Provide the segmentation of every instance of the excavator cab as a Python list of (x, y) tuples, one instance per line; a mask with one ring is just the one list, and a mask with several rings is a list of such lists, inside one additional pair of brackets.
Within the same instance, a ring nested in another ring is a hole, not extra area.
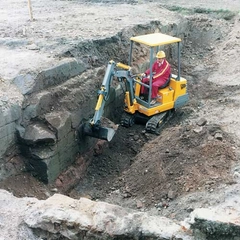
[[(130, 38), (131, 42), (130, 46), (129, 63), (128, 63), (130, 67), (132, 64), (134, 45), (142, 45), (147, 46), (150, 50), (150, 62), (149, 66), (150, 70), (150, 75), (149, 84), (143, 84), (139, 78), (133, 79), (135, 82), (135, 90), (131, 94), (131, 87), (129, 94), (126, 90), (125, 101), (125, 109), (124, 107), (125, 114), (123, 114), (121, 121), (121, 126), (129, 127), (133, 125), (134, 123), (139, 122), (146, 124), (146, 131), (153, 133), (158, 133), (161, 129), (167, 119), (169, 119), (177, 108), (181, 107), (187, 103), (189, 99), (187, 91), (187, 80), (180, 76), (180, 45), (181, 39), (179, 38), (160, 33), (153, 33)], [(158, 96), (156, 104), (152, 105), (150, 103), (151, 99), (152, 81), (153, 73), (151, 67), (154, 61), (155, 56), (158, 51), (164, 47), (172, 44), (172, 49), (175, 50), (177, 69), (176, 73), (172, 72), (169, 78), (168, 84), (158, 89)], [(141, 87), (143, 86), (148, 89), (148, 94), (143, 99), (141, 95)], [(133, 95), (134, 101), (130, 105), (131, 99), (130, 95)]]
[[(130, 127), (137, 122), (145, 124), (146, 131), (157, 134), (165, 123), (172, 115), (175, 110), (188, 102), (189, 97), (187, 91), (187, 80), (180, 76), (180, 45), (181, 39), (179, 38), (160, 33), (153, 33), (132, 37), (130, 39), (130, 48), (128, 64), (116, 63), (111, 60), (108, 65), (102, 84), (101, 88), (98, 93), (99, 94), (94, 116), (84, 127), (84, 134), (93, 137), (103, 139), (109, 141), (113, 138), (115, 132), (112, 128), (101, 127), (101, 119), (105, 103), (110, 90), (110, 87), (113, 77), (116, 77), (125, 83), (124, 113), (121, 119), (121, 125), (125, 127)], [(168, 84), (158, 90), (158, 97), (157, 102), (153, 105), (150, 104), (152, 87), (152, 81), (153, 73), (151, 69), (156, 53), (163, 47), (171, 44), (175, 44), (177, 67), (177, 72), (170, 75)], [(141, 81), (141, 74), (132, 74), (132, 65), (133, 53), (135, 45), (144, 45), (143, 47), (150, 49), (150, 75), (149, 84), (146, 84)], [(148, 94), (143, 99), (141, 95), (141, 88), (144, 87), (148, 89)]]

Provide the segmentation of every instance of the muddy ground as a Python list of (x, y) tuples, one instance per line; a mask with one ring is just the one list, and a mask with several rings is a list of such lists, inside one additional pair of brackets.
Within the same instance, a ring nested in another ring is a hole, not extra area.
[[(104, 149), (97, 149), (84, 179), (81, 180), (76, 188), (68, 190), (65, 194), (75, 198), (83, 196), (96, 200), (101, 200), (145, 211), (149, 210), (172, 218), (183, 219), (196, 207), (206, 207), (219, 203), (225, 199), (219, 196), (228, 188), (238, 188), (237, 167), (239, 159), (238, 149), (240, 136), (239, 129), (239, 84), (240, 74), (239, 65), (236, 57), (239, 53), (240, 47), (240, 27), (238, 15), (234, 15), (229, 19), (222, 18), (222, 21), (212, 23), (216, 29), (221, 27), (222, 35), (218, 40), (218, 31), (210, 33), (209, 39), (217, 39), (211, 46), (203, 47), (202, 39), (195, 39), (195, 43), (189, 41), (184, 49), (182, 66), (184, 71), (182, 75), (188, 79), (188, 91), (191, 99), (187, 105), (176, 111), (174, 116), (158, 136), (146, 133), (143, 125), (136, 125), (131, 128), (124, 128), (120, 126), (111, 143), (98, 144)], [(38, 181), (26, 171), (11, 177), (0, 183), (0, 187), (7, 190), (20, 197), (27, 196), (34, 196), (40, 199), (44, 199), (58, 191), (56, 185), (45, 185)], [(212, 17), (206, 13), (199, 14), (195, 12), (188, 16), (200, 27), (205, 31), (209, 29)], [(119, 5), (110, 3), (112, 13), (118, 12)], [(130, 1), (126, 4), (133, 5)], [(230, 7), (233, 2), (229, 1)]]

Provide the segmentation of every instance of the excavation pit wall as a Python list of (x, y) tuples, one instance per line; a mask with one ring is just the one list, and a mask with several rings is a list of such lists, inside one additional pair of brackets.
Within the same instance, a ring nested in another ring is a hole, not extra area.
[[(127, 63), (129, 46), (129, 38), (135, 35), (161, 31), (182, 37), (177, 29), (184, 28), (188, 25), (182, 24), (178, 27), (172, 23), (166, 26), (162, 26), (160, 22), (152, 22), (144, 26), (137, 26), (131, 29), (124, 30), (109, 38), (82, 42), (59, 55), (60, 61), (49, 68), (43, 69), (36, 69), (36, 71), (24, 72), (12, 79), (13, 84), (12, 87), (17, 89), (18, 97), (6, 105), (1, 105), (1, 110), (3, 118), (1, 121), (1, 136), (0, 151), (1, 163), (8, 162), (9, 153), (17, 146), (16, 151), (22, 155), (27, 168), (38, 178), (46, 183), (50, 183), (54, 181), (60, 173), (72, 164), (75, 160), (76, 156), (87, 151), (91, 150), (96, 143), (96, 139), (88, 138), (79, 138), (78, 130), (82, 123), (88, 120), (93, 115), (97, 99), (97, 91), (101, 85), (105, 72), (105, 68), (108, 61), (112, 59), (116, 61)], [(116, 91), (112, 90), (111, 96), (105, 107), (104, 116), (112, 120), (117, 120), (120, 113), (117, 111), (123, 107), (123, 94), (118, 86)], [(6, 177), (8, 173), (2, 169), (2, 177)], [(113, 83), (113, 89), (117, 87), (119, 83)], [(86, 163), (83, 163), (83, 169), (86, 169)]]

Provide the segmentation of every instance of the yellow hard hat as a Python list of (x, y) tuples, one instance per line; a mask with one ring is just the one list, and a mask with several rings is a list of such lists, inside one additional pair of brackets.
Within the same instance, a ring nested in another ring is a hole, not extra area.
[(156, 54), (156, 58), (165, 58), (166, 56), (164, 51), (160, 51)]

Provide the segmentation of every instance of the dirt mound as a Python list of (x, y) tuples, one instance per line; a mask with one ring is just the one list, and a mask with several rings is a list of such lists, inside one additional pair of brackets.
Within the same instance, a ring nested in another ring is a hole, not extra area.
[(205, 190), (213, 191), (219, 184), (231, 182), (230, 172), (232, 162), (237, 160), (232, 147), (231, 142), (226, 133), (223, 132), (219, 126), (213, 125), (198, 126), (198, 125), (183, 127), (176, 127), (165, 130), (160, 136), (146, 144), (135, 158), (134, 162), (131, 166), (121, 177), (119, 181), (122, 190), (127, 196), (136, 197), (144, 202), (145, 206), (150, 206), (158, 203), (162, 201), (171, 200), (192, 191)]
[(9, 177), (3, 181), (0, 182), (0, 188), (8, 191), (12, 193), (14, 196), (22, 198), (23, 197), (34, 197), (40, 200), (44, 200), (51, 196), (54, 192), (54, 189), (50, 190), (46, 185), (39, 181), (29, 173), (27, 172), (21, 172), (21, 173), (14, 175), (13, 175)]
[[(178, 204), (185, 204), (179, 199), (188, 194), (195, 193), (195, 199), (202, 197), (202, 192), (216, 193), (219, 186), (232, 184), (236, 183), (231, 174), (232, 165), (237, 159), (234, 147), (235, 143), (231, 136), (224, 132), (219, 125), (209, 123), (203, 118), (198, 119), (195, 123), (189, 124), (187, 117), (189, 110), (189, 106), (184, 109), (177, 111), (169, 123), (168, 123), (159, 136), (146, 133), (143, 125), (135, 125), (130, 128), (125, 128), (120, 126), (112, 141), (106, 145), (100, 151), (96, 151), (91, 163), (88, 168), (85, 178), (79, 182), (79, 186), (67, 193), (74, 198), (78, 198), (82, 196), (97, 200), (105, 201), (127, 207), (144, 210), (169, 208), (169, 210), (160, 214), (169, 216), (177, 211), (178, 207), (174, 205), (173, 201), (178, 199)], [(181, 211), (180, 215), (186, 212)]]

